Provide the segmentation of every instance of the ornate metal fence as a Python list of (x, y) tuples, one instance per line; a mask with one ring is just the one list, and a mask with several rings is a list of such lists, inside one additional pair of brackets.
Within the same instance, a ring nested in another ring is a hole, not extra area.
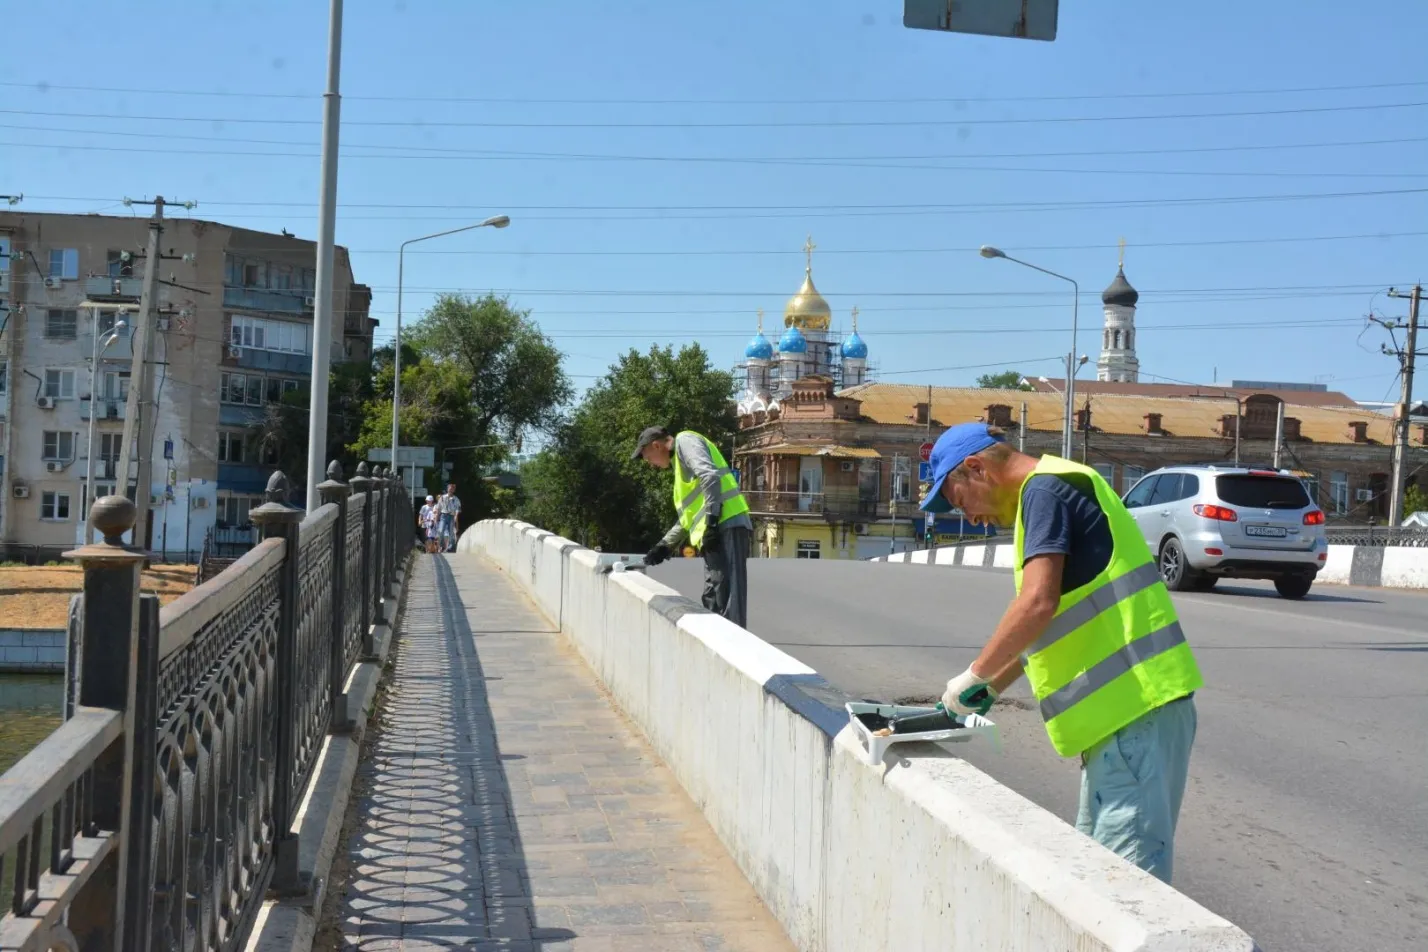
[(105, 541), (67, 553), (84, 567), (84, 591), (72, 602), (67, 721), (4, 776), (0, 789), (0, 879), (15, 884), (0, 906), (0, 950), (103, 949), (196, 951), (240, 949), (265, 896), (311, 897), (310, 877), (300, 869), (293, 821), (325, 735), (350, 729), (352, 719), (343, 688), (354, 665), (371, 653), (371, 626), (383, 622), (383, 603), (414, 540), (411, 502), (399, 483), (361, 467), (349, 485), (334, 462), (320, 488), (324, 504), (311, 514), (286, 506), (287, 480), (279, 472), (269, 484), (267, 503), (251, 513), (263, 540), (223, 572), (161, 610), (155, 596), (140, 595), (139, 575), (145, 554), (121, 542), (137, 514), (131, 501), (117, 495), (96, 501), (91, 518)]
[(1361, 526), (1359, 527), (1331, 527), (1326, 530), (1326, 537), (1330, 544), (1342, 545), (1428, 547), (1428, 529), (1415, 527)]

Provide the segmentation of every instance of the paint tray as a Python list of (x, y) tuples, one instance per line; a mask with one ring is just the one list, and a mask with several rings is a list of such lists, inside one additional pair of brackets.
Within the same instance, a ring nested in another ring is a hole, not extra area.
[(597, 573), (606, 574), (614, 572), (635, 571), (644, 572), (647, 568), (644, 563), (644, 555), (637, 554), (600, 553), (597, 558), (596, 569)]
[(999, 753), (1001, 749), (998, 729), (992, 721), (981, 715), (956, 716), (958, 728), (912, 733), (899, 733), (876, 737), (875, 731), (890, 726), (894, 718), (935, 713), (937, 708), (874, 703), (865, 701), (846, 703), (850, 724), (863, 750), (865, 762), (871, 765), (880, 764), (887, 750), (895, 744), (911, 742), (933, 743), (953, 753), (957, 753), (957, 745), (975, 742), (989, 743)]

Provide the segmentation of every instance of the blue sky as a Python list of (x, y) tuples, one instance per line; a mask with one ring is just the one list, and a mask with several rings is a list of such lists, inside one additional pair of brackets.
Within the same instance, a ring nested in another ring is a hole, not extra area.
[[(1070, 335), (1066, 285), (974, 252), (988, 242), (1082, 283), (1080, 350), (1097, 353), (1101, 290), (1115, 274), (1118, 238), (1127, 240), (1126, 274), (1142, 292), (1137, 343), (1143, 373), (1177, 380), (1319, 380), (1367, 401), (1396, 398), (1396, 362), (1378, 352), (1386, 334), (1363, 326), (1367, 312), (1402, 317), (1403, 305), (1380, 292), (1428, 277), (1428, 67), (1422, 64), (1428, 4), (1399, 0), (1376, 4), (1373, 17), (1325, 0), (1153, 4), (1116, 0), (1062, 4), (1059, 39), (1050, 44), (905, 30), (897, 2), (450, 2), (347, 3), (338, 240), (352, 249), (357, 279), (373, 286), (381, 337), (391, 337), (399, 243), (505, 211), (514, 225), (425, 243), (407, 257), (407, 313), (415, 315), (437, 289), (508, 291), (557, 341), (585, 386), (625, 347), (698, 338), (721, 364), (737, 360), (762, 307), (771, 330), (801, 279), (805, 234), (815, 239), (814, 277), (845, 329), (852, 306), (885, 380), (965, 385), (987, 366), (1054, 376)], [(327, 5), (314, 2), (139, 2), (117, 17), (106, 3), (23, 4), (5, 13), (12, 55), (0, 62), (0, 192), (25, 192), (24, 210), (121, 212), (123, 195), (197, 199), (196, 216), (315, 238)]]

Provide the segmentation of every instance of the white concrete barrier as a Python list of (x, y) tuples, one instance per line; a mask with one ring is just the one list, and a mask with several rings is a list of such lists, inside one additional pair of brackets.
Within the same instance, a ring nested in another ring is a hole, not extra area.
[(876, 767), (862, 763), (842, 707), (845, 699), (810, 668), (639, 572), (601, 574), (595, 553), (520, 523), (489, 520), (466, 529), (457, 550), (485, 555), (510, 573), (566, 632), (611, 694), (667, 763), (798, 948), (810, 952), (994, 949), (1004, 952), (1067, 950), (1250, 952), (1254, 944), (1243, 931), (1122, 860), (965, 762), (930, 748), (905, 761), (906, 747)]
[[(1414, 589), (1428, 589), (1428, 547), (1333, 545), (1328, 547), (1327, 559), (1317, 576), (1318, 583)], [(1012, 569), (1014, 562), (1011, 542), (991, 542), (942, 547), (931, 550), (916, 550), (875, 557), (866, 561)]]

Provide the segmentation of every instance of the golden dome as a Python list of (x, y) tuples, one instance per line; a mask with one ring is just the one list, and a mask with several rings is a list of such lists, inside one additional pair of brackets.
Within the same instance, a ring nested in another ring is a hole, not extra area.
[(804, 247), (807, 256), (804, 282), (796, 294), (789, 299), (785, 307), (785, 327), (797, 326), (802, 330), (814, 330), (825, 331), (830, 328), (832, 315), (830, 306), (813, 284), (811, 276), (811, 254), (815, 247), (810, 235)]

